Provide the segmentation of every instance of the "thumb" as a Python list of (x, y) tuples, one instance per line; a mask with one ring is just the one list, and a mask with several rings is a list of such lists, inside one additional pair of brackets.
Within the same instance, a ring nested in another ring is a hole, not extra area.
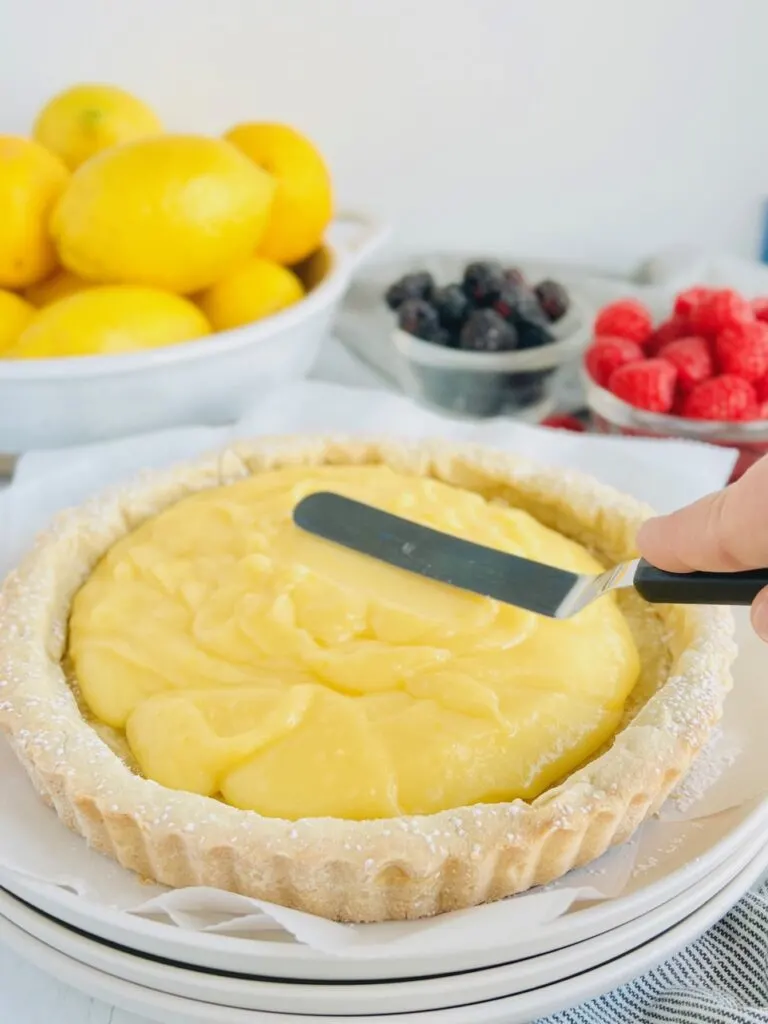
[(764, 458), (751, 467), (741, 479), (723, 490), (710, 495), (673, 514), (649, 520), (640, 530), (637, 541), (640, 552), (650, 563), (661, 569), (673, 572), (700, 570), (714, 572), (729, 572), (768, 567), (768, 458)]

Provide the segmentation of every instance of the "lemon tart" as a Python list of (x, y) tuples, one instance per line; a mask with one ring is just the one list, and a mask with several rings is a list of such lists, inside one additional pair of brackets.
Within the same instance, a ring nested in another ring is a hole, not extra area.
[(413, 576), (305, 535), (291, 523), (294, 504), (313, 490), (333, 490), (451, 533), (577, 572), (589, 572), (633, 554), (633, 535), (650, 510), (584, 477), (483, 449), (436, 444), (297, 438), (256, 441), (135, 483), (61, 516), (0, 592), (0, 723), (41, 796), (91, 845), (144, 876), (172, 886), (216, 886), (348, 922), (421, 917), (507, 896), (552, 880), (627, 838), (664, 801), (720, 718), (734, 654), (730, 613), (716, 608), (647, 607), (634, 593), (604, 598), (569, 621), (554, 621)]

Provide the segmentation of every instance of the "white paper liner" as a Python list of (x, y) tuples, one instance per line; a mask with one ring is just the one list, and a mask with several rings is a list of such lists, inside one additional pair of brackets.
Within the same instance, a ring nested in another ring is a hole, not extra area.
[[(754, 677), (762, 650), (746, 629), (746, 649), (739, 658), (740, 685), (728, 703), (723, 725), (678, 795), (667, 803), (658, 820), (646, 824), (634, 840), (546, 888), (496, 903), (423, 921), (356, 926), (339, 924), (260, 901), (202, 887), (172, 891), (146, 884), (110, 860), (88, 849), (81, 838), (68, 832), (34, 795), (25, 774), (5, 743), (0, 743), (0, 777), (4, 782), (0, 809), (0, 867), (46, 884), (67, 887), (95, 905), (151, 917), (182, 929), (285, 942), (290, 936), (320, 952), (347, 956), (399, 956), (428, 942), (431, 950), (488, 948), (515, 932), (535, 933), (579, 904), (616, 898), (689, 861), (723, 835), (723, 813), (768, 794), (768, 762), (763, 756), (762, 724), (768, 711), (768, 687)], [(460, 424), (423, 411), (395, 396), (302, 382), (277, 391), (237, 428), (177, 430), (63, 453), (38, 453), (22, 460), (18, 481), (0, 496), (0, 570), (9, 567), (56, 511), (143, 467), (164, 465), (225, 443), (229, 437), (303, 430), (465, 438), (506, 448), (543, 462), (583, 469), (661, 509), (674, 508), (722, 485), (735, 461), (732, 452), (688, 443), (580, 437), (508, 423)]]

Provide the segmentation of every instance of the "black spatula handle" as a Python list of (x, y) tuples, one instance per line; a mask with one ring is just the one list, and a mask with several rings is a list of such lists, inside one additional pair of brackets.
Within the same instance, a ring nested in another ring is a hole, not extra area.
[(647, 602), (658, 604), (719, 605), (734, 606), (750, 605), (763, 588), (768, 587), (768, 568), (734, 573), (716, 573), (696, 572), (681, 574), (662, 571), (641, 560), (635, 575), (634, 584), (636, 589)]

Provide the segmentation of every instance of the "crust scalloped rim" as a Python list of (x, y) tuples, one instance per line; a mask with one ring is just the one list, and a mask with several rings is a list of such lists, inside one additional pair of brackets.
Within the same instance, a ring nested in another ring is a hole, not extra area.
[(609, 563), (635, 556), (634, 539), (639, 524), (652, 513), (648, 507), (582, 474), (538, 465), (497, 450), (462, 444), (299, 436), (258, 439), (165, 471), (146, 474), (58, 517), (0, 589), (0, 724), (40, 796), (90, 845), (142, 876), (176, 888), (195, 885), (218, 887), (341, 921), (364, 922), (425, 917), (502, 898), (551, 881), (601, 855), (612, 845), (626, 840), (646, 817), (656, 812), (707, 740), (720, 717), (735, 654), (732, 615), (722, 608), (658, 607), (672, 656), (671, 674), (604, 753), (534, 801), (475, 805), (428, 815), (356, 822), (330, 818), (283, 821), (240, 810), (209, 798), (168, 789), (132, 773), (83, 718), (61, 666), (72, 598), (106, 550), (135, 526), (186, 495), (286, 465), (384, 463), (407, 474), (427, 475), (521, 505), (542, 521), (590, 547)]

